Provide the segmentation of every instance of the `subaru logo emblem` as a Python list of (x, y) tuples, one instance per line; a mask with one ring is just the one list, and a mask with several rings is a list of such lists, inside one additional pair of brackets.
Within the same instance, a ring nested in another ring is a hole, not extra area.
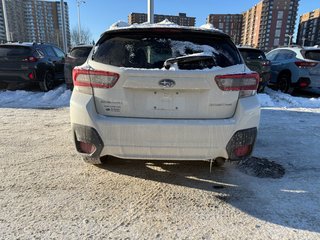
[(165, 88), (170, 88), (174, 87), (176, 83), (174, 83), (176, 82), (170, 79), (164, 79), (160, 81), (159, 80), (159, 85)]

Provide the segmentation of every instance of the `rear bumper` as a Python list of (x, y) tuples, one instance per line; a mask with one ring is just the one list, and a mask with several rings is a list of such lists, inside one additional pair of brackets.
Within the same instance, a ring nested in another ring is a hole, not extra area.
[(95, 109), (94, 102), (91, 96), (85, 94), (77, 93), (72, 95), (70, 106), (71, 121), (75, 139), (81, 140), (82, 136), (75, 136), (80, 133), (77, 129), (84, 126), (95, 130), (101, 141), (101, 147), (98, 154), (94, 153), (94, 157), (109, 155), (122, 158), (137, 159), (172, 160), (206, 160), (221, 157), (229, 159), (227, 147), (234, 134), (239, 131), (245, 129), (257, 129), (260, 119), (260, 106), (256, 96), (239, 100), (238, 106), (234, 116), (230, 119), (208, 120), (188, 120), (154, 119), (127, 118), (117, 117), (108, 117), (97, 114)]
[[(0, 82), (9, 83), (22, 83), (37, 82), (37, 78), (36, 71), (35, 71), (32, 69), (27, 69), (29, 70), (7, 71), (0, 71)], [(31, 79), (27, 76), (31, 73), (35, 74), (34, 75), (34, 79)]]

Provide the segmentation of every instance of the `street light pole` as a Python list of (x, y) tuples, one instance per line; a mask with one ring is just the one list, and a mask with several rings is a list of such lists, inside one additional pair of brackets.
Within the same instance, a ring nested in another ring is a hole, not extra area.
[(148, 22), (151, 24), (155, 23), (154, 22), (154, 0), (148, 0)]
[(291, 45), (293, 35), (288, 34), (284, 35), (290, 38), (289, 39), (288, 47), (292, 46)]
[(11, 37), (10, 32), (8, 21), (6, 6), (6, 0), (2, 0), (2, 5), (3, 13), (4, 21), (5, 25), (6, 37), (7, 42), (11, 42), (12, 41)]
[(83, 2), (84, 3), (86, 2), (83, 0), (77, 0), (77, 4), (78, 16), (78, 42), (79, 40), (78, 44), (82, 43), (81, 42), (81, 29), (80, 14), (80, 6)]
[(66, 54), (67, 51), (67, 46), (66, 33), (65, 18), (65, 14), (64, 1), (62, 0), (60, 2), (61, 13), (62, 25), (62, 37), (63, 49)]

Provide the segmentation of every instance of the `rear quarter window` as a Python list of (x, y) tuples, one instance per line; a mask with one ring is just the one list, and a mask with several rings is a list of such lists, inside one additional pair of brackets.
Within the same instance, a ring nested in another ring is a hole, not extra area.
[(215, 66), (222, 67), (227, 67), (243, 63), (236, 48), (228, 38), (218, 37), (212, 36), (208, 34), (198, 34), (187, 32), (176, 34), (164, 33), (162, 30), (161, 34), (154, 32), (130, 33), (132, 34), (124, 33), (106, 37), (99, 41), (95, 53), (93, 57), (95, 61), (106, 64), (121, 67), (135, 68), (158, 69), (163, 68), (164, 63), (167, 59), (196, 54), (204, 54), (212, 56), (212, 60), (208, 62), (199, 61), (199, 64), (194, 63), (179, 67), (181, 69), (198, 69), (211, 68)]
[(91, 48), (87, 47), (89, 48), (83, 47), (79, 47), (81, 48), (73, 48), (69, 54), (71, 57), (80, 58), (87, 58), (90, 53), (90, 52), (92, 48), (90, 47)]
[(244, 59), (251, 60), (266, 60), (266, 56), (265, 56), (264, 52), (260, 51), (261, 50), (251, 49), (253, 50), (249, 49), (239, 49), (241, 54), (242, 55)]
[(306, 51), (304, 55), (305, 55), (305, 58), (311, 60), (320, 61), (320, 50), (309, 50), (311, 51)]

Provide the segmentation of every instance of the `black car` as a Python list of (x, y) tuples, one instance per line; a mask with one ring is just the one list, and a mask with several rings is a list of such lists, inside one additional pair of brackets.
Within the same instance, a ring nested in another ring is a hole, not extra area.
[(65, 76), (65, 81), (68, 89), (72, 89), (73, 88), (72, 71), (75, 66), (77, 66), (81, 65), (86, 61), (89, 54), (93, 47), (92, 45), (80, 45), (71, 49), (71, 50), (68, 54), (65, 60), (65, 70), (64, 68)]
[(64, 63), (65, 53), (59, 48), (51, 44), (37, 43), (8, 43), (4, 44), (0, 44), (0, 83), (5, 84), (13, 84), (11, 83), (20, 84), (20, 83), (29, 84), (37, 83), (42, 91), (48, 91), (54, 88), (56, 82), (54, 81), (63, 80), (64, 76)]
[(263, 51), (259, 49), (250, 47), (245, 47), (243, 46), (238, 48), (246, 64), (249, 69), (258, 73), (259, 73), (260, 79), (258, 90), (258, 92), (263, 92), (264, 89), (267, 85), (270, 79), (271, 73), (271, 64), (269, 60), (268, 61)]

